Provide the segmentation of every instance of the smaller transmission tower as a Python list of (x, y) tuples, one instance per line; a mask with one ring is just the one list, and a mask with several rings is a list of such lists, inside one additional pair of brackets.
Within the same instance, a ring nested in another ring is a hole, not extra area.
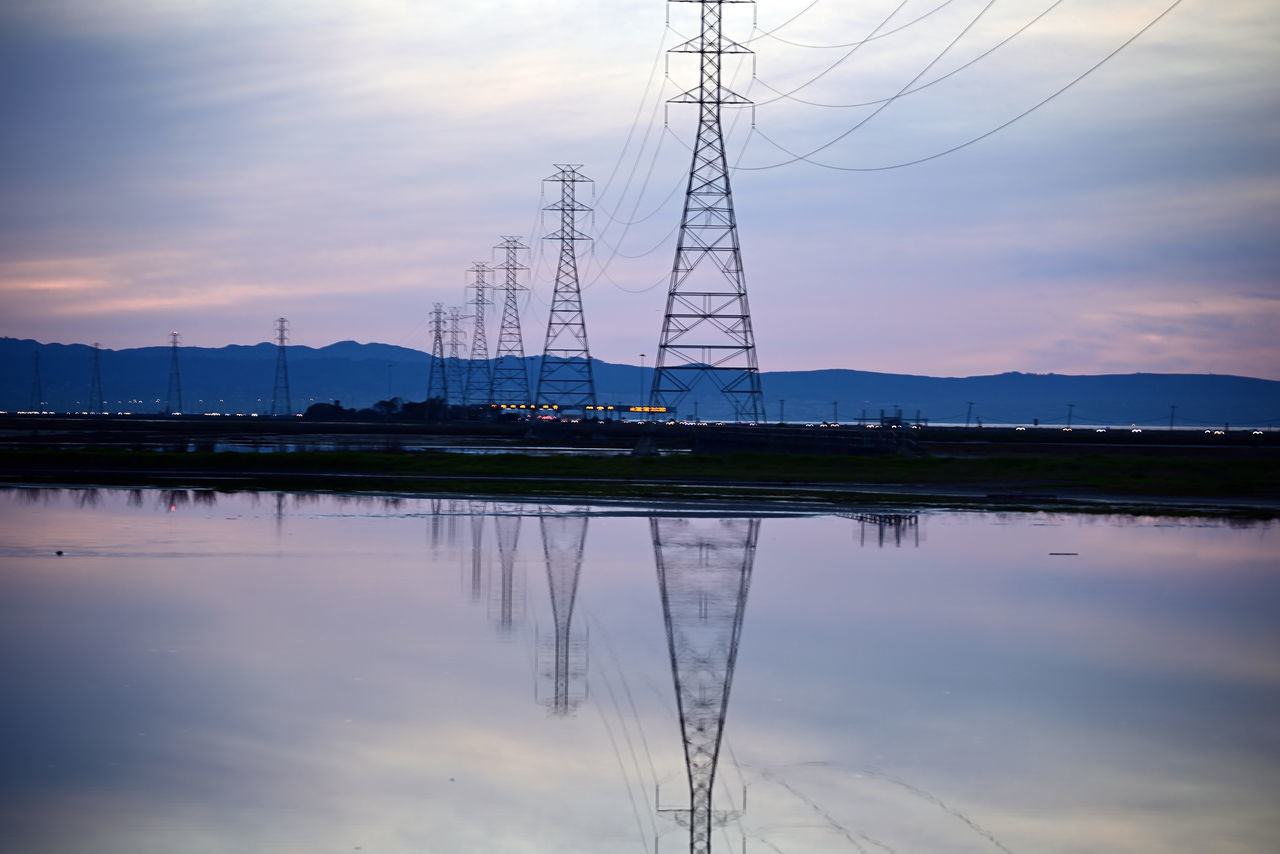
[(178, 348), (180, 336), (175, 330), (171, 335), (171, 358), (168, 381), (165, 414), (181, 414), (183, 408), (180, 377)]
[(493, 376), (487, 348), (485, 308), (487, 304), (486, 290), (490, 287), (486, 277), (493, 270), (483, 262), (475, 262), (468, 272), (475, 274), (475, 279), (471, 286), (475, 291), (475, 297), (470, 301), (475, 308), (473, 316), (474, 322), (471, 345), (470, 357), (467, 368), (466, 384), (463, 393), (463, 405), (491, 403), (493, 394)]
[(526, 404), (532, 401), (527, 371), (518, 309), (518, 291), (525, 289), (518, 282), (518, 271), (529, 269), (518, 262), (518, 253), (529, 248), (520, 243), (519, 237), (503, 235), (503, 242), (495, 248), (505, 251), (505, 261), (494, 268), (505, 272), (504, 299), (499, 337), (496, 351), (493, 384), (495, 402)]
[(427, 394), (427, 402), (424, 408), (424, 417), (430, 410), (430, 400), (437, 397), (445, 403), (441, 415), (442, 419), (447, 418), (448, 394), (448, 384), (446, 368), (444, 339), (446, 334), (445, 329), (445, 311), (442, 303), (436, 302), (433, 307), (430, 323), (432, 338), (431, 363), (429, 367)]
[(89, 396), (89, 413), (94, 414), (105, 414), (104, 406), (105, 402), (102, 385), (99, 354), (100, 344), (96, 341), (93, 345), (93, 357), (92, 362), (91, 385)]
[(30, 411), (43, 411), (44, 407), (42, 384), (40, 366), (39, 351), (33, 353), (33, 376), (31, 392), (31, 399), (29, 407)]
[(466, 376), (463, 367), (461, 354), (465, 341), (465, 334), (461, 323), (467, 317), (459, 305), (448, 309), (449, 320), (448, 339), (448, 348), (449, 356), (446, 368), (446, 387), (451, 397), (446, 399), (447, 404), (460, 400), (465, 387)]
[(591, 239), (576, 228), (576, 213), (591, 209), (576, 200), (576, 185), (592, 181), (577, 171), (580, 164), (556, 164), (558, 172), (545, 180), (561, 183), (561, 199), (543, 209), (560, 212), (560, 227), (544, 239), (560, 241), (560, 254), (537, 390), (537, 404), (559, 405), (560, 409), (581, 410), (597, 403), (579, 283), (575, 246), (576, 242)]
[(554, 639), (549, 650), (551, 662), (545, 665), (541, 639), (539, 643), (539, 676), (548, 679), (553, 689), (542, 701), (551, 715), (562, 717), (571, 714), (585, 698), (586, 656), (586, 638), (573, 639), (572, 620), (581, 571), (589, 517), (584, 512), (556, 514), (545, 512), (539, 513), (554, 625)]
[(276, 319), (277, 347), (277, 356), (271, 410), (270, 415), (274, 417), (292, 415), (292, 410), (286, 354), (288, 323), (287, 318), (281, 317)]

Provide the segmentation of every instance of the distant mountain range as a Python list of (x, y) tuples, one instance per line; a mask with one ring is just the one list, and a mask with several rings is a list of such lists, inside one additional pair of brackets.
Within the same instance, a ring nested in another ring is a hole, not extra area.
[[(761, 373), (768, 420), (817, 421), (871, 419), (900, 410), (903, 417), (936, 423), (1063, 424), (1070, 417), (1078, 425), (1169, 425), (1171, 413), (1177, 426), (1266, 426), (1280, 423), (1280, 381), (1225, 375), (1178, 374), (1072, 375), (1011, 373), (965, 378), (944, 378), (829, 369)], [(430, 355), (403, 347), (346, 341), (319, 348), (289, 346), (287, 354), (291, 408), (299, 413), (313, 403), (340, 401), (343, 407), (363, 408), (396, 397), (408, 402), (425, 399)], [(178, 350), (183, 412), (271, 412), (278, 348), (264, 344), (210, 348), (183, 347)], [(38, 387), (40, 408), (62, 411), (89, 410), (94, 348), (84, 345), (42, 344), (31, 340), (0, 338), (0, 409), (11, 411), (33, 408)], [(158, 412), (165, 408), (172, 355), (168, 346), (99, 351), (102, 393), (112, 411)], [(592, 360), (599, 403), (639, 404), (653, 368), (614, 364)], [(733, 416), (728, 404), (709, 384), (684, 402), (682, 415), (725, 421)], [(532, 384), (536, 383), (538, 356), (524, 359)]]

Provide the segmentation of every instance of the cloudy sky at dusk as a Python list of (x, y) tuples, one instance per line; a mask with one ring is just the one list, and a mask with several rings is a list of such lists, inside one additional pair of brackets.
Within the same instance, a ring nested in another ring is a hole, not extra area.
[[(0, 335), (117, 348), (165, 344), (172, 329), (190, 346), (269, 341), (276, 316), (290, 318), (293, 344), (317, 346), (352, 338), (430, 350), (428, 316), (434, 302), (461, 305), (473, 262), (493, 262), (502, 235), (522, 235), (532, 249), (523, 323), (527, 353), (541, 352), (557, 249), (543, 238), (558, 225), (539, 212), (559, 190), (542, 181), (568, 162), (596, 181), (581, 197), (596, 210), (580, 227), (597, 240), (579, 259), (592, 355), (632, 364), (656, 349), (689, 158), (693, 108), (664, 102), (697, 82), (693, 59), (664, 52), (696, 34), (696, 5), (648, 0), (533, 2), (526, 0), (1, 0), (0, 5)], [(762, 370), (836, 367), (951, 376), (1002, 372), (1216, 372), (1280, 379), (1280, 8), (1270, 0), (815, 0), (766, 0), (725, 7), (726, 33), (756, 53), (727, 61), (732, 87), (758, 106), (725, 113), (743, 257)], [(994, 134), (950, 154), (896, 169), (979, 138), (1048, 99), (1043, 106)], [(1132, 44), (1071, 85), (1154, 21)]]

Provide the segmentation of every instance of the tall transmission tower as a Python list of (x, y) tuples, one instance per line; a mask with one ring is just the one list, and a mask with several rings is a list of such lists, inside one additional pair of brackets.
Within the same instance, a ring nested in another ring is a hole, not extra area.
[(592, 180), (577, 172), (579, 164), (556, 164), (557, 173), (545, 180), (561, 183), (561, 199), (543, 210), (560, 211), (560, 227), (545, 238), (560, 241), (560, 254), (535, 402), (541, 405), (558, 405), (560, 409), (579, 410), (597, 403), (579, 283), (575, 242), (590, 239), (575, 227), (576, 213), (591, 209), (576, 200), (576, 185)]
[(180, 334), (175, 331), (171, 333), (171, 357), (166, 398), (165, 414), (181, 414), (183, 409), (178, 350)]
[(501, 635), (510, 638), (523, 618), (523, 576), (517, 572), (516, 562), (521, 519), (518, 508), (495, 504), (493, 517), (499, 556), (499, 570), (496, 584), (491, 591), (490, 601), (491, 615)]
[(102, 384), (99, 353), (100, 343), (94, 342), (93, 349), (91, 384), (89, 395), (89, 413), (94, 414), (105, 414), (104, 406), (105, 402)]
[(475, 306), (470, 355), (462, 401), (465, 406), (476, 403), (487, 404), (493, 400), (493, 375), (488, 353), (486, 331), (486, 312), (487, 298), (486, 291), (490, 286), (486, 277), (493, 270), (483, 262), (475, 262), (468, 272), (474, 273), (475, 279), (471, 286), (476, 292), (471, 304)]
[(446, 387), (452, 397), (446, 398), (446, 403), (452, 403), (460, 400), (465, 387), (466, 378), (462, 361), (462, 349), (466, 338), (461, 322), (466, 317), (461, 306), (449, 307), (448, 350), (449, 354), (446, 372)]
[(763, 416), (763, 402), (721, 122), (722, 105), (748, 105), (749, 100), (721, 86), (722, 61), (725, 54), (751, 54), (749, 49), (722, 36), (722, 5), (753, 2), (753, 0), (672, 0), (668, 2), (701, 4), (701, 34), (669, 51), (700, 55), (700, 85), (673, 98), (669, 102), (698, 104), (697, 131), (649, 402), (675, 409), (695, 386), (708, 377), (731, 404), (737, 420), (759, 421)]
[(446, 335), (445, 311), (442, 303), (436, 301), (433, 305), (430, 324), (432, 338), (431, 361), (428, 375), (427, 400), (424, 406), (424, 418), (430, 411), (430, 400), (438, 397), (444, 404), (441, 414), (442, 419), (446, 419), (449, 396), (444, 340)]
[(585, 690), (577, 690), (586, 675), (586, 639), (574, 639), (571, 632), (573, 614), (583, 559), (584, 548), (589, 518), (585, 513), (559, 514), (544, 512), (539, 515), (554, 624), (554, 637), (549, 667), (545, 662), (541, 641), (539, 645), (539, 676), (551, 679), (552, 691), (543, 701), (550, 714), (561, 717), (569, 715), (585, 698)]
[(529, 269), (518, 262), (518, 253), (529, 248), (520, 243), (519, 237), (502, 235), (503, 242), (496, 247), (505, 251), (505, 261), (494, 268), (505, 272), (504, 298), (499, 337), (496, 351), (493, 384), (495, 402), (526, 404), (532, 402), (519, 317), (518, 291), (525, 289), (518, 282), (518, 271)]
[(689, 791), (689, 809), (674, 810), (677, 821), (690, 829), (690, 854), (710, 854), (712, 828), (734, 817), (734, 813), (712, 810), (712, 793), (758, 535), (760, 520), (654, 517), (650, 524), (683, 740)]
[(272, 405), (270, 415), (274, 417), (292, 415), (292, 409), (288, 373), (286, 351), (288, 324), (287, 318), (281, 317), (276, 319), (277, 347), (277, 355), (272, 400)]
[(29, 408), (32, 411), (43, 411), (44, 407), (42, 382), (40, 366), (39, 352), (38, 350), (33, 353), (33, 377), (31, 391), (31, 398)]

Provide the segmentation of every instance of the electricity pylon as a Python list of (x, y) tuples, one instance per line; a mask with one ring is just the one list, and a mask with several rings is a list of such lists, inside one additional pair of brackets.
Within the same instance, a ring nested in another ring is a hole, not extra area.
[(751, 54), (749, 49), (722, 36), (722, 5), (754, 0), (668, 0), (672, 2), (698, 2), (701, 7), (701, 34), (670, 50), (674, 53), (692, 53), (700, 56), (701, 73), (699, 86), (671, 99), (671, 103), (697, 103), (699, 111), (697, 131), (649, 403), (675, 409), (695, 386), (708, 377), (731, 403), (737, 420), (759, 421), (763, 414), (763, 402), (721, 122), (722, 105), (748, 105), (749, 100), (721, 86), (722, 61), (725, 54)]
[(577, 170), (580, 164), (556, 164), (558, 172), (545, 180), (561, 183), (561, 199), (543, 209), (560, 212), (560, 227), (544, 239), (560, 241), (560, 251), (556, 279), (537, 389), (536, 402), (540, 405), (556, 405), (562, 410), (582, 410), (597, 403), (578, 276), (575, 243), (589, 238), (575, 227), (576, 213), (591, 209), (576, 200), (576, 184), (591, 181)]
[(281, 317), (276, 319), (277, 347), (277, 356), (272, 398), (271, 417), (292, 415), (292, 408), (289, 384), (286, 351), (288, 323), (287, 318)]
[(500, 330), (495, 357), (493, 384), (493, 396), (497, 403), (531, 404), (532, 399), (527, 371), (519, 316), (518, 291), (525, 289), (518, 282), (518, 271), (529, 269), (518, 262), (518, 253), (527, 249), (516, 236), (505, 236), (497, 248), (505, 251), (505, 262), (494, 267), (505, 272), (504, 298)]
[(424, 418), (430, 411), (430, 402), (432, 398), (442, 399), (441, 415), (442, 421), (448, 417), (448, 384), (446, 370), (444, 338), (445, 338), (445, 312), (442, 303), (436, 302), (433, 306), (430, 323), (432, 339), (431, 358), (428, 377), (427, 400), (424, 406)]
[(33, 352), (33, 377), (31, 391), (31, 398), (29, 409), (36, 412), (44, 410), (43, 391), (40, 367), (39, 351)]
[(733, 813), (712, 810), (712, 793), (759, 529), (760, 519), (722, 519), (654, 517), (650, 524), (683, 740), (689, 791), (689, 809), (674, 810), (676, 821), (690, 829), (690, 854), (710, 854), (712, 828), (735, 817)]
[(585, 698), (585, 691), (575, 690), (586, 675), (586, 642), (581, 639), (575, 641), (571, 634), (573, 613), (581, 570), (589, 517), (585, 513), (567, 514), (542, 513), (540, 522), (554, 624), (554, 636), (550, 666), (545, 665), (544, 656), (539, 656), (539, 676), (551, 679), (552, 691), (543, 701), (550, 713), (561, 717), (569, 715)]
[(462, 307), (455, 306), (448, 309), (449, 318), (448, 341), (449, 356), (446, 372), (446, 387), (452, 396), (446, 399), (446, 403), (451, 403), (456, 400), (461, 401), (461, 397), (465, 387), (466, 376), (462, 364), (461, 353), (465, 338), (462, 322), (466, 317), (462, 312)]
[(89, 395), (89, 413), (94, 414), (105, 414), (104, 406), (105, 402), (102, 386), (99, 352), (100, 344), (96, 341), (93, 345), (91, 384)]
[(180, 335), (175, 330), (171, 335), (171, 360), (169, 372), (165, 414), (181, 414), (183, 407), (179, 366), (178, 347)]
[(476, 403), (487, 404), (492, 402), (493, 388), (493, 376), (489, 360), (485, 324), (485, 307), (487, 303), (486, 291), (490, 286), (486, 278), (491, 269), (485, 262), (475, 262), (468, 272), (474, 273), (476, 280), (469, 286), (475, 289), (475, 297), (469, 302), (476, 307), (473, 316), (474, 320), (470, 356), (467, 367), (466, 382), (463, 392), (462, 401), (465, 406)]

